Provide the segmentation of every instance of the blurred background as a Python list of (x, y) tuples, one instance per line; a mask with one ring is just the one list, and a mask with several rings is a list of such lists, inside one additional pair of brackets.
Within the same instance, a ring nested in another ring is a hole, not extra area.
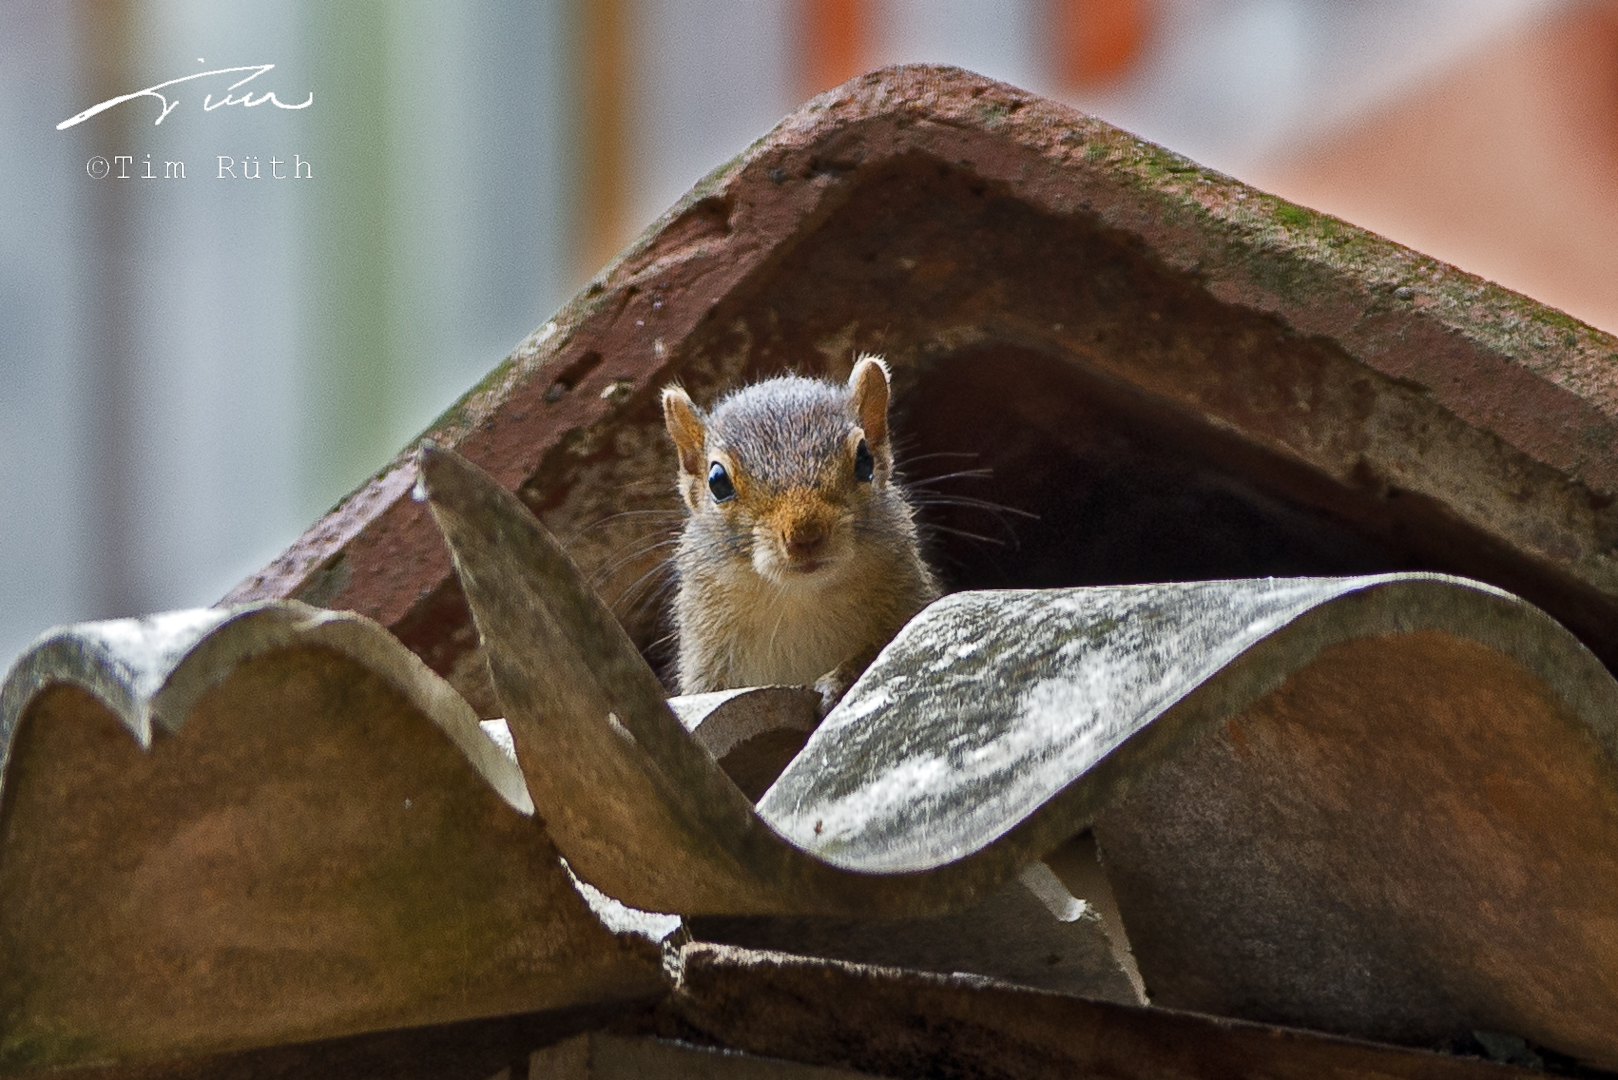
[[(395, 0), (0, 0), (0, 664), (50, 624), (210, 603), (276, 554), (462, 394), (700, 176), (737, 153), (807, 97), (877, 65), (910, 61), (950, 62), (1067, 102), (1262, 188), (1346, 218), (1615, 331), (1618, 327), (1618, 4), (1540, 0)], [(216, 107), (230, 80), (219, 77), (169, 87), (172, 114), (143, 96), (61, 131), (56, 125), (99, 102), (197, 72), (265, 63), (276, 66), (243, 88), (304, 109)], [(92, 159), (122, 157), (132, 178), (96, 177)], [(186, 178), (164, 179), (165, 162), (185, 162)], [(236, 176), (219, 178), (218, 158), (230, 157)]]

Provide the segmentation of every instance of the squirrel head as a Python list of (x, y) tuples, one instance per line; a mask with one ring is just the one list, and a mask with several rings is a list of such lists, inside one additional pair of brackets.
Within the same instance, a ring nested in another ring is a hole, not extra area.
[(892, 460), (888, 424), (889, 377), (880, 357), (860, 356), (846, 385), (792, 376), (770, 379), (731, 392), (704, 415), (680, 386), (667, 387), (662, 396), (666, 425), (679, 454), (679, 489), (693, 517), (714, 539), (715, 554), (750, 563), (759, 577), (788, 586), (827, 583), (856, 558), (860, 527), (881, 500), (891, 498)]

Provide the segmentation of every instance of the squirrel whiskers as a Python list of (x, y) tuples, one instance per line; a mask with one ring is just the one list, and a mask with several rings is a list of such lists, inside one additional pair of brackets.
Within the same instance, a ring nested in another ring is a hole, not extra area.
[(888, 421), (889, 379), (880, 357), (860, 357), (846, 385), (790, 376), (771, 379), (732, 391), (704, 415), (678, 385), (663, 391), (665, 421), (679, 453), (679, 490), (689, 511), (674, 558), (677, 587), (674, 609), (680, 690), (683, 694), (770, 683), (814, 684), (829, 708), (908, 619), (940, 594), (936, 579), (921, 557), (912, 506), (894, 476)]

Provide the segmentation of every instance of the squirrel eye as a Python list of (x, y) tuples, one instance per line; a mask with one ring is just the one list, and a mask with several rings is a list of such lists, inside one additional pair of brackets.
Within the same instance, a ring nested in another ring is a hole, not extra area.
[(724, 502), (736, 498), (736, 492), (734, 486), (723, 465), (716, 461), (712, 463), (708, 475), (708, 486), (716, 502)]
[(859, 441), (855, 454), (855, 477), (862, 482), (868, 482), (873, 479), (875, 465), (874, 458), (865, 439)]

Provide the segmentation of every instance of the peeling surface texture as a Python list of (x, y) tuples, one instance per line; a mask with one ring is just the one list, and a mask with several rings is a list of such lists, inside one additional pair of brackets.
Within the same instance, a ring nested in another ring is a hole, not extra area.
[[(1575, 632), (1610, 667), (1618, 666), (1618, 341), (1549, 308), (1329, 217), (1281, 201), (1060, 105), (955, 69), (919, 66), (881, 70), (819, 96), (699, 184), (429, 432), (518, 493), (593, 576), (642, 650), (661, 637), (656, 542), (678, 523), (673, 461), (656, 403), (659, 389), (678, 378), (702, 404), (741, 381), (790, 370), (842, 378), (858, 350), (884, 352), (893, 368), (901, 470), (924, 484), (923, 525), (936, 526), (934, 553), (952, 588), (1062, 587), (1204, 579), (1438, 571), (1486, 581), (1532, 601)], [(404, 496), (405, 454), (233, 598), (304, 595), (381, 620), (442, 675), (481, 676), (467, 609), (425, 510)], [(1005, 526), (979, 510), (933, 501), (932, 494), (976, 496), (1040, 515)], [(1016, 537), (1015, 546), (978, 545), (944, 529)], [(928, 480), (958, 469), (990, 469), (993, 480)]]
[(662, 942), (679, 922), (597, 902), (568, 875), (538, 821), (517, 766), (479, 729), (472, 708), (381, 627), (355, 616), (282, 601), (64, 628), (47, 634), (13, 667), (0, 694), (5, 767), (0, 788), (0, 1073), (10, 1075), (114, 1063), (129, 1067), (264, 1046), (490, 1017), (641, 1002), (663, 992)]

